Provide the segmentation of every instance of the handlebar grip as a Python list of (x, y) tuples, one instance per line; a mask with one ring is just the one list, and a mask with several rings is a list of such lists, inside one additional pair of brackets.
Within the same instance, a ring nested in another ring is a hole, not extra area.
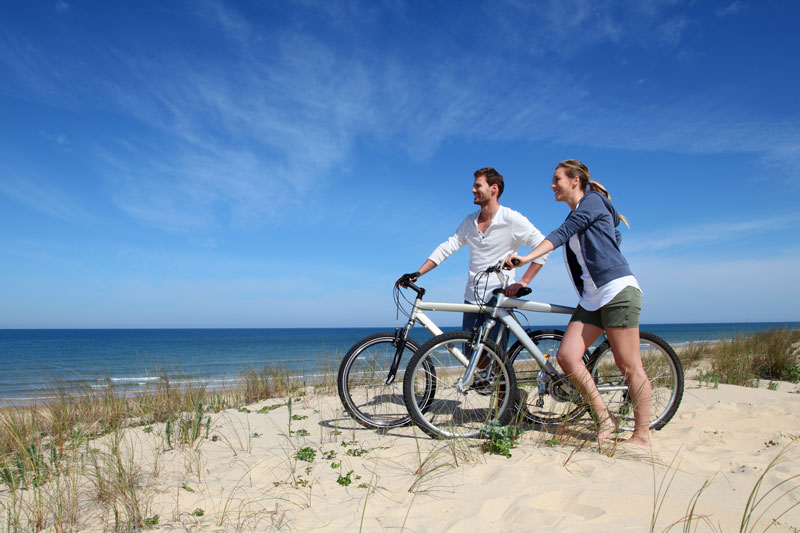
[(518, 259), (512, 259), (511, 261), (512, 265), (517, 266), (519, 266), (520, 262), (520, 260)]
[(529, 287), (521, 287), (517, 292), (516, 297), (521, 297), (526, 296), (532, 293), (532, 289)]

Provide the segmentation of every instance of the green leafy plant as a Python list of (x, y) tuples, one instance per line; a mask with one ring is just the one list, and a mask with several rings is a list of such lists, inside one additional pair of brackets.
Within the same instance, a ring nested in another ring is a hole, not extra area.
[(351, 470), (344, 476), (340, 474), (337, 479), (337, 483), (340, 485), (345, 487), (350, 485), (352, 482), (352, 476), (354, 471), (352, 470)]
[(520, 431), (518, 427), (513, 425), (502, 426), (499, 422), (493, 420), (488, 422), (481, 430), (481, 435), (485, 440), (482, 444), (481, 448), (484, 453), (500, 455), (511, 458), (511, 450), (515, 447)]
[(286, 403), (279, 403), (281, 404), (276, 404), (265, 406), (259, 409), (257, 412), (262, 414), (266, 414), (275, 409), (282, 407), (286, 405)]
[(311, 463), (314, 461), (316, 455), (316, 451), (309, 447), (304, 447), (297, 451), (295, 455), (295, 459), (305, 461)]

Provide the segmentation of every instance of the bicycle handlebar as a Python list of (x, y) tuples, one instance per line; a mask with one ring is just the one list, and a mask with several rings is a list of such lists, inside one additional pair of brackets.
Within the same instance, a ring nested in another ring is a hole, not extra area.
[(418, 279), (420, 275), (418, 271), (413, 273), (403, 274), (395, 283), (395, 288), (408, 288), (416, 292), (418, 296), (422, 297), (425, 293), (425, 289), (416, 285), (414, 282)]

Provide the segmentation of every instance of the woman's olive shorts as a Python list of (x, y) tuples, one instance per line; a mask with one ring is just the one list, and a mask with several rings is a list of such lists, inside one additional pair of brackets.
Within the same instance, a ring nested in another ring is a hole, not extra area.
[(621, 291), (608, 303), (595, 311), (588, 311), (579, 305), (572, 315), (570, 322), (580, 322), (604, 329), (609, 328), (638, 328), (642, 302), (642, 291), (632, 286), (628, 286)]

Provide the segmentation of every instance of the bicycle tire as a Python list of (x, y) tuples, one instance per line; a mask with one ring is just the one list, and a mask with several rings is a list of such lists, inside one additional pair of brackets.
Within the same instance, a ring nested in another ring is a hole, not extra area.
[[(518, 339), (508, 350), (508, 358), (512, 365), (516, 376), (516, 383), (520, 393), (517, 404), (520, 417), (533, 424), (548, 426), (564, 424), (576, 420), (585, 414), (587, 406), (578, 393), (572, 386), (561, 370), (555, 357), (564, 335), (564, 331), (553, 329), (544, 329), (527, 332), (529, 337), (563, 377), (556, 382), (541, 373), (541, 366)], [(591, 351), (584, 353), (584, 362), (588, 363)], [(565, 387), (560, 386), (563, 380)]]
[[(385, 381), (396, 351), (396, 336), (394, 332), (380, 332), (365, 337), (354, 344), (345, 355), (340, 364), (337, 376), (337, 387), (339, 396), (344, 408), (353, 419), (363, 426), (372, 429), (387, 429), (401, 427), (410, 423), (411, 419), (405, 406), (402, 389), (404, 365), (400, 365), (395, 379), (392, 384), (386, 385)], [(418, 351), (420, 344), (407, 337), (401, 363)], [(420, 401), (429, 403), (430, 398), (421, 397)], [(435, 370), (430, 373), (435, 376)]]
[[(474, 333), (467, 331), (443, 333), (424, 343), (411, 359), (406, 370), (403, 386), (405, 404), (414, 423), (433, 438), (471, 438), (480, 436), (487, 422), (494, 420), (504, 425), (511, 421), (516, 391), (516, 382), (513, 369), (505, 359), (503, 351), (490, 341), (484, 343), (485, 351), (491, 358), (487, 368), (486, 379), (476, 378), (472, 386), (465, 393), (456, 389), (457, 381), (463, 377), (464, 366), (449, 352), (448, 347), (457, 348), (464, 353), (472, 348)], [(433, 400), (426, 407), (419, 401), (418, 397), (429, 397)], [(427, 365), (434, 370), (436, 374), (428, 374)], [(436, 388), (432, 393), (427, 388), (432, 386)]]
[[(640, 351), (645, 371), (651, 384), (652, 392), (651, 416), (650, 429), (659, 430), (670, 421), (677, 411), (684, 392), (684, 376), (682, 366), (673, 348), (665, 341), (652, 333), (640, 331)], [(633, 413), (625, 384), (624, 377), (615, 364), (609, 341), (605, 340), (593, 353), (589, 365), (589, 369), (607, 406), (617, 421), (619, 428), (626, 431), (633, 431), (634, 427)]]

